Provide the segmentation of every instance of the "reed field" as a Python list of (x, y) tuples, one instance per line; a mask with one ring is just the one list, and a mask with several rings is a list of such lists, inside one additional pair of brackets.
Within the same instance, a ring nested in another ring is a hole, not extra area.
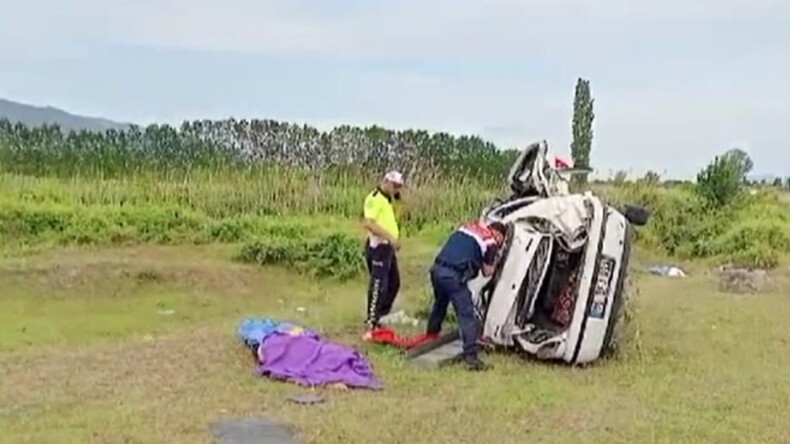
[[(209, 425), (218, 418), (259, 414), (291, 423), (304, 443), (566, 442), (621, 443), (790, 443), (790, 430), (782, 414), (790, 408), (790, 330), (783, 314), (790, 310), (790, 272), (786, 260), (790, 245), (790, 207), (785, 193), (769, 187), (743, 193), (726, 207), (707, 206), (691, 183), (670, 184), (647, 180), (591, 183), (587, 186), (613, 204), (641, 204), (652, 212), (651, 222), (638, 230), (631, 303), (635, 334), (618, 357), (586, 369), (571, 369), (500, 355), (486, 356), (495, 368), (486, 374), (470, 374), (453, 367), (434, 373), (414, 368), (390, 350), (361, 343), (358, 336), (364, 310), (365, 274), (362, 260), (361, 203), (384, 171), (398, 167), (409, 182), (397, 210), (406, 234), (399, 257), (403, 287), (395, 308), (419, 314), (431, 300), (426, 271), (438, 247), (455, 224), (477, 216), (484, 205), (508, 191), (504, 179), (514, 155), (477, 138), (371, 128), (341, 127), (329, 132), (274, 121), (189, 121), (180, 128), (156, 126), (124, 132), (64, 133), (54, 127), (28, 128), (0, 121), (0, 384), (0, 435), (3, 443), (211, 443)], [(254, 376), (248, 353), (233, 336), (238, 322), (249, 314), (296, 320), (366, 352), (386, 388), (380, 392), (318, 390), (328, 402), (309, 407), (285, 403), (285, 395), (307, 390)], [(717, 289), (715, 267), (722, 262), (769, 270), (771, 283), (758, 295), (734, 295)], [(650, 275), (644, 271), (651, 262), (676, 263), (690, 274), (682, 280)]]

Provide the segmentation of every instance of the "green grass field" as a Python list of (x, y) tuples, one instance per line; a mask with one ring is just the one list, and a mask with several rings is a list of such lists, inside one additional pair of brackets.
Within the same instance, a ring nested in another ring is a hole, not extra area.
[[(620, 358), (580, 370), (525, 361), (512, 356), (486, 356), (495, 368), (487, 373), (469, 373), (454, 367), (433, 371), (412, 367), (393, 351), (360, 343), (357, 328), (364, 312), (364, 279), (342, 282), (310, 280), (283, 268), (239, 264), (232, 260), (240, 246), (232, 243), (220, 245), (64, 247), (7, 251), (0, 263), (0, 373), (0, 431), (3, 443), (210, 443), (210, 424), (219, 418), (261, 414), (293, 424), (304, 443), (435, 443), (439, 442), (558, 443), (790, 443), (790, 430), (784, 417), (790, 403), (790, 327), (784, 315), (790, 311), (790, 272), (784, 268), (773, 271), (774, 285), (764, 294), (745, 296), (719, 293), (708, 267), (684, 263), (692, 275), (685, 279), (660, 278), (642, 273), (649, 256), (639, 250), (633, 265), (637, 335)], [(285, 396), (308, 390), (254, 376), (249, 355), (233, 336), (239, 319), (251, 313), (298, 320), (338, 340), (357, 345), (368, 354), (385, 386), (383, 392), (319, 390), (329, 401), (320, 406), (298, 406), (285, 402)], [(413, 312), (423, 306), (428, 293), (426, 268), (436, 247), (436, 236), (408, 237), (402, 251), (403, 291), (396, 305)], [(338, 225), (336, 229), (354, 233), (354, 226)]]
[[(210, 443), (210, 425), (218, 419), (261, 414), (292, 424), (304, 443), (628, 443), (790, 443), (790, 428), (784, 419), (790, 407), (790, 327), (785, 318), (790, 309), (790, 271), (786, 253), (790, 248), (790, 210), (787, 195), (768, 190), (711, 210), (687, 187), (655, 184), (597, 185), (595, 190), (612, 202), (644, 204), (654, 212), (650, 225), (640, 229), (632, 272), (635, 289), (628, 310), (633, 315), (629, 339), (620, 357), (579, 370), (502, 355), (486, 356), (495, 369), (482, 375), (451, 367), (436, 372), (415, 368), (392, 350), (360, 342), (359, 334), (365, 307), (365, 277), (359, 273), (362, 234), (356, 222), (374, 179), (342, 168), (314, 176), (301, 169), (267, 166), (234, 170), (211, 167), (211, 161), (169, 176), (155, 156), (138, 165), (132, 162), (141, 152), (102, 158), (89, 152), (97, 143), (73, 143), (89, 166), (61, 157), (61, 142), (31, 146), (39, 136), (0, 146), (5, 163), (0, 163), (0, 443)], [(254, 376), (250, 354), (235, 338), (237, 324), (248, 314), (296, 320), (336, 340), (355, 345), (368, 355), (385, 387), (381, 392), (320, 390), (329, 401), (309, 408), (287, 403), (285, 397), (307, 389)], [(477, 216), (482, 206), (503, 192), (496, 177), (478, 181), (432, 177), (410, 184), (401, 214), (406, 238), (400, 260), (403, 288), (395, 307), (414, 313), (425, 310), (430, 300), (427, 268), (438, 246), (456, 222)], [(723, 260), (771, 268), (772, 284), (761, 294), (748, 296), (720, 293), (712, 269)], [(683, 280), (646, 275), (647, 263), (657, 258), (679, 262), (692, 274)], [(346, 281), (319, 276), (346, 276)]]

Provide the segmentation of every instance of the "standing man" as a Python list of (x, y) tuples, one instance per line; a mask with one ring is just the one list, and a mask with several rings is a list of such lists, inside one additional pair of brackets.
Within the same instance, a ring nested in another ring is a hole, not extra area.
[(467, 282), (478, 275), (480, 271), (487, 277), (493, 275), (501, 246), (507, 230), (506, 226), (499, 222), (486, 223), (481, 221), (474, 221), (462, 225), (450, 236), (438, 254), (430, 271), (435, 300), (428, 322), (426, 336), (435, 337), (439, 335), (448, 308), (448, 304), (452, 304), (458, 320), (463, 346), (462, 360), (470, 370), (484, 370), (489, 367), (478, 357), (478, 341), (480, 334), (473, 301)]
[(393, 199), (399, 199), (403, 181), (401, 173), (397, 171), (390, 171), (383, 178), (376, 189), (367, 196), (364, 202), (364, 227), (367, 233), (365, 252), (366, 260), (370, 278), (367, 296), (367, 304), (366, 331), (362, 339), (371, 340), (379, 326), (380, 318), (389, 314), (400, 287), (400, 279), (396, 255), (396, 251), (400, 249), (399, 238), (399, 228), (392, 203)]

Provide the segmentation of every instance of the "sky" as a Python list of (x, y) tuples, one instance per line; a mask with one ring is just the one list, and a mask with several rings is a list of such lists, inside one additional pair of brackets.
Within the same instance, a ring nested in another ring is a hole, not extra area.
[(635, 176), (652, 169), (665, 177), (691, 178), (716, 155), (737, 146), (752, 156), (756, 174), (790, 175), (790, 134), (783, 126), (790, 123), (790, 1), (776, 0), (477, 0), (19, 0), (5, 3), (0, 14), (0, 97), (37, 105), (51, 105), (76, 113), (141, 124), (203, 118), (267, 118), (307, 123), (326, 129), (338, 124), (377, 124), (393, 128), (416, 128), (481, 136), (503, 147), (521, 147), (545, 139), (554, 152), (569, 154), (573, 96), (578, 77), (590, 80), (596, 113), (591, 161), (597, 175), (606, 176), (625, 169)]

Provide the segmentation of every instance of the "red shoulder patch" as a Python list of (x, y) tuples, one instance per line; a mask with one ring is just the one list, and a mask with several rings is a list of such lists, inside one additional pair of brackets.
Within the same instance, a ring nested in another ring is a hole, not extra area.
[(465, 224), (463, 226), (464, 229), (478, 236), (484, 243), (489, 244), (494, 243), (498, 243), (501, 237), (497, 231), (492, 230), (486, 225), (478, 221), (473, 221)]

